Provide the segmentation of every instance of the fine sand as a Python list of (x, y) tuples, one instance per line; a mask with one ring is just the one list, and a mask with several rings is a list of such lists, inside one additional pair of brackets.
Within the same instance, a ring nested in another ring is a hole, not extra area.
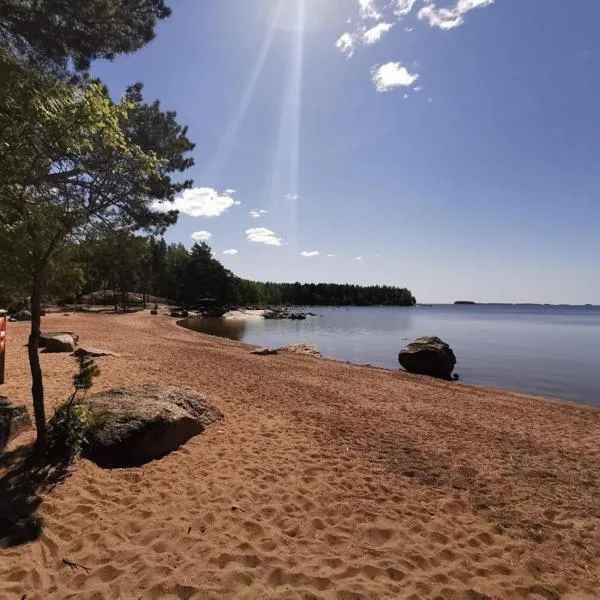
[[(98, 359), (103, 372), (95, 389), (153, 381), (185, 385), (205, 394), (226, 418), (163, 459), (135, 469), (103, 470), (81, 459), (68, 478), (51, 490), (37, 489), (41, 502), (35, 513), (44, 521), (40, 535), (29, 543), (0, 550), (0, 599), (267, 599), (344, 600), (389, 599), (486, 600), (492, 599), (589, 600), (600, 598), (600, 410), (509, 393), (482, 389), (289, 353), (266, 357), (250, 355), (248, 346), (179, 329), (171, 319), (146, 313), (131, 315), (47, 315), (44, 329), (78, 331), (82, 343), (108, 348), (122, 355)], [(25, 343), (28, 324), (8, 324), (7, 383), (0, 390), (17, 402), (30, 403)], [(74, 362), (68, 355), (41, 355), (49, 410), (67, 396)], [(15, 452), (2, 459), (2, 494), (7, 491), (6, 467), (32, 435), (24, 433), (10, 445)], [(9, 515), (1, 514), (0, 525), (5, 526)]]

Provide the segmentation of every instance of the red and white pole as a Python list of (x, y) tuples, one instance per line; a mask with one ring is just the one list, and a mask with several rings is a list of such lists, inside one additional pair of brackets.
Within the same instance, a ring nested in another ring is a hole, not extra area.
[(5, 374), (5, 365), (6, 343), (6, 334), (7, 316), (7, 312), (3, 310), (0, 310), (0, 384), (4, 384)]

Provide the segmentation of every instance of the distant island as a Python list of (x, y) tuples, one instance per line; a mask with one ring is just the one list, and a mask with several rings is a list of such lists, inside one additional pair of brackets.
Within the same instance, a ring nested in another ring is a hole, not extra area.
[(454, 302), (455, 305), (476, 305), (476, 302), (472, 301), (463, 300), (459, 300)]

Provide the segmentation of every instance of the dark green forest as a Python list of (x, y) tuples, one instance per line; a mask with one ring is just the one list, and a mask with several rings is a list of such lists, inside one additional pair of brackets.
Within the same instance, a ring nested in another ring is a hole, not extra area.
[[(76, 244), (67, 244), (53, 261), (43, 296), (45, 304), (70, 304), (75, 302), (90, 304), (113, 304), (117, 310), (135, 306), (155, 298), (159, 298), (181, 306), (196, 307), (211, 303), (223, 307), (236, 306), (311, 305), (356, 306), (382, 305), (397, 306), (411, 306), (416, 301), (408, 289), (389, 286), (373, 286), (365, 287), (347, 284), (319, 283), (282, 283), (250, 281), (237, 277), (217, 260), (206, 243), (194, 244), (190, 251), (182, 244), (167, 244), (165, 240), (132, 235), (122, 232), (114, 232), (101, 237), (96, 236)], [(0, 293), (0, 303), (11, 308), (27, 307), (28, 287), (19, 288), (17, 281), (4, 287)]]

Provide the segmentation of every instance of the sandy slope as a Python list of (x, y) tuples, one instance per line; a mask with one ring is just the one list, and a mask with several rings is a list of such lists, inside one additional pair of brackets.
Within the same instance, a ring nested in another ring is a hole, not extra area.
[[(138, 469), (105, 471), (84, 460), (78, 463), (71, 476), (44, 497), (38, 512), (45, 522), (40, 538), (28, 544), (0, 551), (0, 598), (129, 598), (364, 599), (378, 598), (587, 600), (600, 597), (600, 410), (418, 378), (388, 371), (288, 354), (270, 357), (251, 356), (245, 346), (179, 329), (166, 317), (150, 317), (147, 313), (130, 316), (46, 316), (46, 329), (77, 329), (85, 343), (107, 347), (123, 354), (120, 358), (99, 359), (104, 370), (97, 387), (154, 381), (184, 384), (205, 393), (227, 418), (168, 457)], [(0, 391), (17, 401), (28, 402), (25, 342), (27, 324), (9, 324), (7, 384)], [(73, 365), (68, 355), (43, 355), (48, 404), (53, 405), (66, 396)], [(90, 571), (64, 564), (63, 558), (87, 567)]]

